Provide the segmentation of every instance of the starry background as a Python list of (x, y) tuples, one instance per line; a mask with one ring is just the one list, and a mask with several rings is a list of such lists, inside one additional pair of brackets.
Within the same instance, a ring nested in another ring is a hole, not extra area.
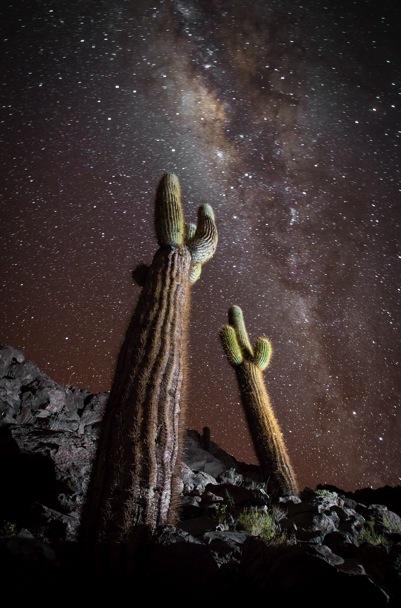
[(88, 0), (65, 2), (6, 2), (1, 10), (1, 233), (0, 237), (1, 341), (19, 347), (56, 381), (101, 391), (109, 390), (118, 350), (139, 292), (129, 274), (138, 263), (150, 261), (157, 247), (153, 231), (153, 201), (156, 184), (164, 170), (178, 173), (182, 184), (187, 218), (194, 220), (198, 204), (209, 201), (216, 211), (220, 237), (219, 249), (193, 290), (188, 427), (211, 426), (212, 438), (240, 459), (254, 461), (233, 373), (221, 351), (217, 335), (231, 303), (242, 305), (251, 337), (268, 334), (276, 351), (265, 378), (301, 484), (334, 483), (344, 488), (401, 482), (400, 326), (401, 277), (400, 157), (401, 115), (401, 12), (398, 1), (307, 1), (301, 5), (290, 0), (153, 0)]

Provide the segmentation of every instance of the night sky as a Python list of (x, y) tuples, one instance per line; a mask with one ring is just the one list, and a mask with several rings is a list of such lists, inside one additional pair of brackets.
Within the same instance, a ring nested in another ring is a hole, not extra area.
[(1, 233), (0, 237), (1, 341), (23, 349), (26, 355), (57, 381), (106, 392), (110, 386), (116, 357), (140, 289), (131, 280), (131, 270), (141, 262), (149, 263), (157, 247), (153, 229), (153, 204), (156, 185), (164, 171), (175, 172), (181, 180), (187, 220), (195, 220), (197, 206), (205, 201), (213, 205), (219, 229), (219, 248), (192, 291), (188, 428), (211, 427), (212, 438), (241, 460), (255, 460), (239, 402), (235, 377), (222, 352), (217, 333), (231, 304), (242, 305), (252, 339), (264, 333), (273, 341), (274, 356), (265, 377), (301, 486), (332, 482), (344, 488), (401, 483), (401, 200), (401, 9), (397, 0), (320, 1), (264, 0), (134, 0), (28, 1), (1, 4)]

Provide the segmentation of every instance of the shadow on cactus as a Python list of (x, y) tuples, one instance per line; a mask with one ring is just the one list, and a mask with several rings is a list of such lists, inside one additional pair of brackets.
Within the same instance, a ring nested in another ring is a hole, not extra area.
[(269, 365), (272, 354), (272, 346), (270, 340), (265, 337), (258, 337), (253, 347), (250, 341), (246, 328), (242, 311), (239, 306), (233, 305), (228, 312), (229, 324), (224, 326), (220, 332), (220, 336), (224, 350), (229, 362), (235, 369), (239, 386), (241, 398), (256, 453), (265, 476), (269, 481), (268, 486), (271, 493), (276, 494), (288, 493), (293, 494), (298, 494), (298, 487), (294, 471), (289, 458), (282, 433), (277, 419), (273, 410), (263, 377), (263, 372)]
[(136, 280), (143, 287), (120, 352), (110, 395), (104, 416), (81, 526), (81, 539), (90, 546), (97, 542), (130, 544), (139, 525), (151, 531), (159, 524), (174, 523), (177, 516), (185, 408), (186, 354), (191, 285), (199, 279), (203, 266), (214, 254), (217, 244), (217, 232), (211, 205), (203, 205), (199, 208), (197, 225), (185, 224), (179, 180), (174, 174), (164, 174), (157, 189), (155, 204), (155, 230), (159, 247), (149, 268), (142, 265), (133, 273)]

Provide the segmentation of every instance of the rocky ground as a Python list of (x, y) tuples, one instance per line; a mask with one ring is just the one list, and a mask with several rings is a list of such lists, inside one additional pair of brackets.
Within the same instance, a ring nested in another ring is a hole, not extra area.
[[(286, 495), (272, 501), (258, 467), (241, 463), (210, 441), (209, 432), (188, 431), (183, 465), (181, 521), (177, 527), (161, 527), (141, 551), (137, 567), (138, 577), (128, 585), (151, 593), (152, 598), (180, 591), (182, 599), (190, 592), (194, 600), (202, 598), (264, 598), (273, 601), (307, 601), (309, 605), (334, 605), (351, 600), (371, 606), (401, 606), (401, 487), (361, 491), (351, 494), (329, 486), (304, 490), (299, 497)], [(84, 587), (93, 592), (94, 580), (76, 542), (80, 510), (84, 500), (100, 422), (108, 394), (95, 395), (85, 390), (57, 385), (15, 349), (3, 346), (0, 350), (0, 556), (3, 585), (19, 593), (75, 594)]]

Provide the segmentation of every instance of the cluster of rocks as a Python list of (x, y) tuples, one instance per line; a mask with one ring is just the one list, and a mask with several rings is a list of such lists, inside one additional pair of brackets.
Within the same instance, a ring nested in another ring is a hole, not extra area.
[(70, 541), (75, 538), (79, 522), (79, 516), (89, 479), (91, 465), (95, 452), (97, 430), (103, 414), (108, 394), (93, 395), (89, 391), (59, 385), (42, 372), (19, 351), (10, 347), (3, 347), (0, 351), (0, 471), (3, 496), (0, 507), (0, 516), (32, 531), (37, 536), (47, 539), (63, 536)]
[[(225, 595), (241, 596), (265, 595), (274, 600), (305, 599), (311, 604), (313, 598), (321, 600), (319, 593), (326, 593), (325, 603), (336, 602), (355, 596), (371, 605), (396, 605), (401, 599), (401, 517), (399, 488), (373, 491), (351, 495), (334, 488), (305, 489), (299, 496), (283, 496), (273, 500), (257, 466), (241, 463), (212, 442), (208, 432), (187, 431), (183, 466), (181, 519), (176, 527), (166, 526), (159, 528), (142, 553), (139, 567), (141, 584), (148, 585), (157, 580), (164, 590), (178, 588), (219, 590)], [(0, 507), (0, 557), (10, 574), (17, 570), (28, 585), (44, 577), (56, 580), (66, 572), (71, 576), (75, 563), (79, 563), (79, 549), (76, 542), (81, 508), (85, 498), (99, 428), (108, 394), (94, 395), (87, 391), (58, 385), (12, 347), (2, 347), (0, 352), (0, 481), (2, 492)], [(387, 504), (378, 504), (374, 497), (379, 494), (388, 498)]]

